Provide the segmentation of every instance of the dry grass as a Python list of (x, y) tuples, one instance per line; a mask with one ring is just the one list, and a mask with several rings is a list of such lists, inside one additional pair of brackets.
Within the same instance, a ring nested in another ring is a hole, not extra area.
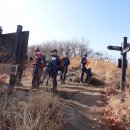
[(2, 101), (0, 103), (1, 107), (0, 114), (0, 129), (3, 130), (59, 130), (62, 126), (64, 122), (65, 119), (64, 118), (63, 106), (58, 97), (54, 97), (44, 92), (37, 92), (29, 94), (28, 94), (24, 92), (19, 92), (15, 93), (12, 97), (6, 98), (8, 97), (4, 97)]
[(0, 74), (10, 73), (10, 71), (11, 65), (7, 64), (0, 64)]
[[(26, 94), (20, 94), (20, 99), (18, 95), (18, 97), (13, 97), (10, 101), (4, 98), (5, 102), (1, 105), (0, 118), (0, 129), (4, 128), (5, 129), (12, 130), (16, 129), (17, 130), (48, 130), (57, 130), (61, 128), (63, 121), (64, 123), (63, 112), (63, 107), (61, 103), (57, 97), (53, 97), (44, 93), (40, 94), (32, 94), (31, 96), (27, 96), (27, 98), (24, 98)], [(115, 130), (119, 130), (118, 126), (122, 127), (122, 130), (128, 129), (129, 130), (130, 128), (130, 94), (129, 89), (130, 83), (129, 78), (130, 80), (130, 66), (127, 70), (126, 84), (127, 88), (127, 89), (125, 93), (125, 101), (124, 103), (120, 102), (119, 98), (118, 97), (118, 92), (119, 84), (120, 80), (121, 70), (117, 68), (117, 65), (113, 64), (110, 62), (103, 60), (97, 61), (89, 58), (90, 64), (88, 65), (92, 68), (92, 72), (94, 76), (107, 84), (105, 88), (108, 100), (106, 108), (104, 112), (104, 117), (107, 124), (107, 125), (111, 125), (117, 127), (117, 129)], [(71, 65), (70, 63), (69, 69), (71, 70), (80, 68), (80, 57), (78, 56), (70, 59)], [(26, 72), (24, 75), (24, 77), (30, 78), (30, 68), (27, 68)]]
[(9, 75), (7, 74), (1, 74), (0, 77), (0, 82), (5, 83), (7, 82)]
[(69, 69), (77, 68), (78, 67), (79, 69), (80, 65), (80, 56), (78, 56), (76, 57), (70, 58), (70, 62)]
[(11, 66), (8, 64), (9, 65), (4, 64), (0, 64), (0, 82), (7, 83), (8, 81), (8, 79), (10, 71)]
[(105, 115), (104, 118), (105, 118), (107, 123), (110, 125), (114, 126), (115, 127), (122, 128), (122, 130), (130, 129), (130, 98), (129, 93), (130, 95), (129, 91), (126, 91), (126, 93), (125, 102), (121, 102), (118, 97), (119, 96), (114, 96), (114, 95), (109, 97), (108, 104), (106, 107)]
[[(126, 83), (125, 101), (126, 102), (121, 102), (119, 98), (118, 91), (119, 93), (119, 87), (121, 74), (121, 70), (117, 68), (117, 65), (113, 64), (110, 62), (103, 60), (98, 61), (91, 59), (89, 59), (90, 63), (89, 65), (92, 69), (93, 75), (97, 78), (105, 82), (107, 85), (105, 88), (106, 92), (107, 96), (106, 94), (108, 100), (107, 105), (104, 112), (104, 118), (107, 124), (107, 125), (111, 126), (111, 129), (120, 130), (129, 130), (130, 128), (130, 92), (129, 88), (130, 84), (129, 78), (130, 80), (130, 68), (129, 66), (127, 70)], [(72, 65), (71, 63), (71, 68), (76, 67), (74, 68), (79, 67), (80, 63), (80, 58), (78, 57), (71, 59)]]
[(120, 130), (120, 129), (123, 130), (130, 129), (130, 94), (129, 90), (130, 82), (129, 80), (130, 76), (130, 66), (127, 70), (126, 83), (125, 102), (121, 102), (119, 98), (119, 87), (121, 74), (121, 70), (117, 68), (117, 65), (111, 63), (106, 61), (100, 61), (94, 62), (96, 61), (91, 60), (92, 64), (92, 71), (97, 74), (98, 77), (103, 80), (107, 83), (107, 86), (105, 87), (108, 101), (108, 106), (107, 104), (104, 117), (108, 126), (109, 124), (111, 127), (111, 129)]
[[(99, 61), (92, 59), (88, 59), (89, 65), (88, 63), (87, 67), (91, 67), (92, 68), (92, 72), (95, 74), (97, 75), (95, 76), (100, 76), (98, 77), (102, 79), (100, 80), (103, 80), (107, 82), (108, 82), (113, 78), (111, 77), (115, 76), (115, 72), (116, 72), (118, 71), (119, 73), (119, 70), (115, 64), (113, 64), (110, 62), (103, 60), (97, 60)], [(71, 69), (76, 68), (80, 68), (80, 58), (78, 55), (77, 57), (71, 58), (70, 61), (71, 63), (69, 67)]]
[(129, 90), (130, 82), (129, 80), (130, 76), (130, 68), (129, 66), (127, 70), (126, 83), (125, 101), (126, 102), (121, 102), (119, 98), (119, 87), (121, 74), (121, 70), (117, 68), (117, 65), (110, 63), (112, 62), (104, 61), (97, 61), (91, 60), (91, 63), (92, 71), (97, 74), (95, 75), (107, 83), (107, 86), (105, 88), (107, 96), (108, 101), (107, 104), (106, 109), (104, 113), (105, 114), (104, 117), (106, 121), (107, 125), (114, 126), (110, 128), (112, 129), (119, 130), (121, 129), (122, 130), (130, 129), (130, 94)]
[[(3, 84), (1, 84), (0, 87), (0, 107), (1, 105), (0, 112), (0, 130), (60, 130), (63, 125), (65, 121), (64, 114), (64, 109), (63, 105), (58, 97), (52, 95), (47, 93), (40, 90), (39, 90), (35, 92), (29, 92), (31, 93), (17, 91), (10, 97), (7, 96), (5, 91), (5, 94), (3, 89), (8, 87)], [(0, 72), (0, 82), (2, 82), (6, 83), (9, 76), (8, 74), (10, 69), (7, 69), (7, 71), (3, 71), (4, 69), (6, 70), (5, 66), (1, 65), (3, 66), (0, 66), (1, 71)], [(24, 76), (23, 80), (30, 81), (31, 76), (32, 68), (31, 64), (28, 64), (26, 69), (24, 72), (23, 76)]]

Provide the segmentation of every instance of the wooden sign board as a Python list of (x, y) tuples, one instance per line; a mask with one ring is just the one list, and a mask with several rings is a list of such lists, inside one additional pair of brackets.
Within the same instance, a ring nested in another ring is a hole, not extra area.
[[(29, 36), (29, 31), (27, 31), (23, 32), (19, 33), (21, 34), (15, 33), (1, 34), (0, 37), (1, 37), (0, 44), (0, 63), (15, 63), (25, 59), (25, 57), (27, 53), (28, 40)], [(20, 42), (19, 40), (20, 38)]]

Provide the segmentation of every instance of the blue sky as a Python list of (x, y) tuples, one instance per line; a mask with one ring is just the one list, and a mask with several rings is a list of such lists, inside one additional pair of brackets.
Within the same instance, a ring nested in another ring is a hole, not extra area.
[(24, 30), (29, 30), (30, 32), (29, 45), (39, 43), (43, 41), (56, 39), (58, 40), (79, 39), (84, 38), (90, 40), (90, 46), (95, 50), (100, 51), (107, 52), (114, 56), (118, 57), (120, 53), (119, 52), (109, 51), (107, 49), (108, 44), (117, 45), (121, 45), (121, 40), (123, 36), (127, 36), (129, 42), (130, 30), (130, 0), (0, 0), (0, 6), (1, 4), (0, 13), (0, 25), (3, 26), (3, 33), (15, 31), (16, 29), (16, 25), (21, 24)]

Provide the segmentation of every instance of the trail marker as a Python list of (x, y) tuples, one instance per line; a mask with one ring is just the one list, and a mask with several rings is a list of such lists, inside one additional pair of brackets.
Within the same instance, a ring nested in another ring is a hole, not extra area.
[(107, 48), (110, 50), (120, 51), (121, 53), (121, 58), (122, 59), (118, 60), (118, 67), (121, 68), (121, 78), (120, 87), (121, 93), (119, 94), (123, 95), (121, 99), (123, 102), (124, 98), (124, 97), (123, 96), (124, 96), (123, 94), (125, 89), (125, 83), (126, 79), (125, 81), (126, 74), (127, 64), (127, 52), (130, 51), (130, 44), (128, 43), (127, 42), (127, 37), (123, 37), (121, 45), (121, 47), (117, 46), (108, 46)]

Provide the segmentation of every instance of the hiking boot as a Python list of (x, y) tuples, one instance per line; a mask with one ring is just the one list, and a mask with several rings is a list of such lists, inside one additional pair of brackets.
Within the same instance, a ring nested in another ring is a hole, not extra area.
[(89, 84), (92, 80), (92, 78), (90, 78), (87, 83)]
[(31, 86), (31, 89), (35, 89), (35, 87)]
[(61, 84), (66, 84), (65, 81), (62, 81)]
[(80, 82), (84, 83), (84, 82), (81, 78)]

